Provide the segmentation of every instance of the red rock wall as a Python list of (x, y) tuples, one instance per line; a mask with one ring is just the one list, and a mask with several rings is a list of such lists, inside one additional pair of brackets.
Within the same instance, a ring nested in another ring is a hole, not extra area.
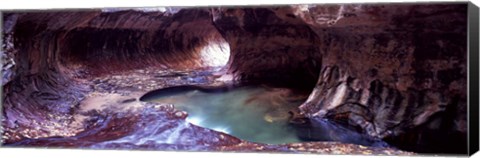
[(235, 79), (243, 82), (254, 83), (273, 84), (281, 86), (288, 86), (294, 88), (301, 88), (310, 90), (315, 83), (321, 66), (321, 60), (322, 54), (318, 46), (319, 39), (313, 30), (301, 19), (291, 14), (293, 10), (289, 7), (269, 8), (258, 7), (260, 8), (227, 8), (215, 10), (213, 14), (213, 20), (216, 27), (230, 45), (231, 53), (229, 63), (229, 73), (233, 75)]
[[(313, 115), (333, 117), (347, 120), (351, 124), (359, 126), (370, 135), (381, 137), (394, 137), (400, 135), (415, 135), (413, 140), (397, 140), (403, 143), (433, 142), (440, 137), (444, 137), (446, 141), (429, 145), (449, 146), (447, 142), (466, 142), (466, 113), (467, 33), (467, 4), (427, 5), (359, 5), (343, 6), (343, 10), (339, 8), (336, 12), (343, 12), (336, 22), (325, 25), (313, 22), (314, 29), (322, 41), (322, 47), (328, 50), (324, 56), (324, 68), (311, 98), (301, 108), (307, 113)], [(455, 149), (438, 148), (439, 153), (448, 150), (465, 150), (467, 146), (460, 146)], [(310, 9), (308, 13), (317, 18), (316, 11), (321, 9), (315, 7)], [(338, 115), (346, 112), (350, 113), (346, 118)]]
[(232, 52), (226, 69), (238, 82), (248, 84), (270, 84), (308, 90), (313, 90), (309, 98), (300, 108), (304, 114), (313, 117), (326, 117), (357, 128), (369, 135), (386, 139), (407, 149), (437, 145), (439, 151), (462, 150), (462, 146), (452, 149), (445, 149), (451, 141), (461, 144), (466, 138), (466, 22), (467, 4), (425, 4), (317, 5), (302, 5), (275, 7), (218, 8), (184, 9), (175, 14), (154, 12), (125, 11), (106, 13), (98, 11), (59, 11), (35, 13), (17, 13), (12, 31), (6, 33), (14, 45), (7, 48), (14, 58), (13, 75), (4, 86), (4, 110), (6, 128), (13, 128), (18, 120), (28, 128), (31, 120), (49, 120), (48, 115), (37, 111), (58, 112), (66, 118), (89, 88), (80, 83), (82, 79), (97, 75), (108, 75), (113, 72), (150, 66), (161, 68), (185, 68), (201, 66), (195, 53), (210, 40), (227, 41)]
[[(97, 10), (79, 11), (56, 11), (13, 13), (5, 13), (4, 18), (15, 17), (16, 21), (9, 24), (9, 32), (5, 32), (9, 38), (4, 45), (10, 58), (13, 62), (6, 73), (13, 74), (3, 81), (3, 115), (5, 119), (2, 126), (8, 131), (17, 131), (16, 135), (71, 135), (70, 131), (63, 131), (61, 126), (56, 129), (46, 129), (53, 121), (64, 126), (72, 121), (72, 115), (85, 96), (92, 90), (90, 85), (84, 83), (98, 75), (109, 75), (115, 72), (131, 70), (137, 68), (153, 67), (157, 69), (174, 69), (197, 68), (202, 66), (198, 52), (210, 41), (220, 42), (224, 40), (212, 25), (209, 12), (199, 9), (192, 9), (178, 12), (172, 15), (168, 13), (132, 11), (102, 12)], [(61, 131), (64, 133), (53, 133), (53, 131)]]
[[(264, 83), (278, 81), (294, 87), (296, 83), (310, 83), (312, 71), (319, 71), (318, 81), (310, 97), (300, 108), (304, 114), (313, 117), (327, 117), (357, 128), (369, 135), (390, 140), (394, 143), (403, 144), (405, 148), (421, 150), (432, 150), (440, 152), (456, 150), (466, 150), (466, 145), (455, 148), (447, 148), (450, 142), (466, 144), (466, 89), (467, 4), (415, 4), (383, 5), (379, 4), (365, 5), (299, 5), (290, 7), (243, 9), (223, 9), (214, 14), (214, 24), (231, 45), (232, 53), (229, 72), (242, 79), (253, 79)], [(445, 137), (444, 141), (435, 141), (437, 137)]]

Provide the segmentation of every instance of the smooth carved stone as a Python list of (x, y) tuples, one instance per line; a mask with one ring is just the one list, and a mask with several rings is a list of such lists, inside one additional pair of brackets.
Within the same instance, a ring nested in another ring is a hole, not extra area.
[[(460, 140), (466, 139), (466, 77), (467, 67), (466, 42), (467, 4), (458, 3), (445, 5), (433, 4), (383, 5), (379, 4), (315, 6), (300, 5), (292, 6), (244, 8), (187, 8), (172, 12), (144, 12), (131, 10), (114, 12), (103, 12), (99, 10), (79, 11), (26, 12), (21, 14), (10, 12), (4, 14), (5, 42), (6, 65), (2, 65), (2, 69), (7, 70), (2, 77), (4, 113), (7, 119), (1, 123), (8, 135), (6, 142), (11, 143), (27, 137), (72, 136), (80, 130), (61, 125), (51, 129), (45, 125), (51, 123), (60, 124), (73, 121), (72, 114), (78, 110), (76, 106), (95, 92), (135, 94), (150, 88), (137, 78), (149, 77), (159, 81), (158, 88), (180, 85), (210, 83), (208, 79), (172, 70), (199, 68), (203, 65), (197, 52), (211, 42), (218, 43), (227, 42), (230, 48), (230, 59), (224, 69), (227, 76), (232, 76), (232, 83), (253, 84), (267, 84), (298, 89), (302, 91), (311, 91), (310, 97), (300, 107), (300, 115), (310, 117), (319, 116), (346, 121), (348, 125), (359, 127), (366, 133), (372, 136), (402, 141), (403, 135), (413, 142), (424, 141), (429, 130), (442, 129), (434, 134), (440, 138), (459, 131), (453, 139)], [(148, 72), (142, 70), (132, 75), (131, 70), (148, 68), (156, 75), (134, 76)], [(173, 105), (169, 107), (162, 106), (157, 108), (175, 112)], [(114, 125), (120, 134), (130, 132)], [(56, 142), (56, 145), (72, 145), (68, 142)], [(293, 116), (293, 122), (301, 122), (300, 117)], [(59, 118), (52, 118), (47, 115), (53, 113)], [(101, 135), (102, 138), (109, 138), (114, 136)], [(435, 144), (446, 145), (447, 141)], [(163, 146), (149, 146), (154, 149)]]
[[(316, 80), (310, 80), (317, 76), (321, 61), (321, 51), (317, 46), (317, 37), (307, 24), (300, 19), (296, 19), (285, 16), (277, 16), (289, 14), (292, 12), (287, 6), (277, 10), (271, 8), (223, 9), (214, 15), (214, 23), (231, 47), (231, 59), (228, 64), (229, 69), (229, 73), (233, 74), (234, 78), (242, 82), (246, 82), (283, 85), (290, 85), (290, 87), (304, 88), (312, 86)], [(297, 80), (303, 80), (299, 83)]]

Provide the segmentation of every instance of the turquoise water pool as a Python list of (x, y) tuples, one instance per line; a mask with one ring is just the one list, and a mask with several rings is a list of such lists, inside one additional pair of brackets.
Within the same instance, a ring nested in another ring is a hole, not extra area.
[(327, 119), (319, 118), (310, 118), (306, 123), (296, 124), (289, 123), (291, 115), (288, 112), (296, 110), (309, 96), (296, 94), (289, 89), (277, 88), (269, 88), (260, 86), (256, 87), (241, 87), (225, 90), (205, 90), (186, 86), (188, 87), (178, 87), (163, 89), (147, 95), (148, 97), (141, 99), (143, 101), (156, 102), (164, 104), (172, 104), (178, 109), (188, 112), (188, 116), (186, 120), (192, 124), (218, 131), (223, 132), (241, 139), (253, 142), (271, 144), (278, 144), (317, 141), (331, 141), (364, 145), (371, 146), (381, 146), (385, 147), (389, 145), (382, 141), (371, 138), (365, 135), (341, 126)]
[(187, 90), (181, 94), (167, 95), (160, 96), (149, 99), (149, 101), (163, 103), (173, 104), (177, 108), (188, 112), (189, 115), (187, 121), (193, 124), (226, 133), (248, 141), (263, 143), (275, 144), (297, 142), (301, 142), (295, 133), (294, 129), (288, 126), (289, 111), (294, 109), (300, 105), (306, 98), (303, 96), (295, 96), (287, 89), (269, 89), (261, 87), (241, 87), (228, 91), (217, 93), (208, 93), (197, 90)]

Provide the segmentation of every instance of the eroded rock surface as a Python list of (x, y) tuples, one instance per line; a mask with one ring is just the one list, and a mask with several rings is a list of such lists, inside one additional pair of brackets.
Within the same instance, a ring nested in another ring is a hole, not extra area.
[[(328, 50), (324, 56), (322, 71), (310, 101), (306, 102), (301, 108), (308, 114), (322, 116), (335, 117), (346, 120), (351, 124), (361, 127), (367, 134), (383, 138), (392, 139), (392, 143), (396, 141), (413, 146), (419, 142), (418, 147), (406, 147), (425, 151), (431, 149), (438, 152), (455, 151), (453, 150), (466, 152), (466, 97), (467, 56), (466, 49), (467, 9), (465, 4), (454, 4), (450, 5), (350, 5), (339, 7), (336, 12), (343, 12), (336, 22), (325, 28), (321, 25), (314, 24), (313, 28), (322, 40), (323, 47)], [(312, 17), (317, 17), (316, 12), (318, 8), (313, 7), (308, 10)], [(457, 148), (449, 147), (450, 141), (465, 145)], [(443, 137), (445, 141), (432, 141), (436, 138)], [(403, 137), (410, 134), (410, 140)], [(343, 113), (350, 113), (347, 115), (339, 116)]]
[[(148, 91), (171, 86), (188, 84), (205, 85), (244, 84), (266, 84), (291, 88), (300, 92), (311, 92), (309, 99), (300, 106), (301, 115), (306, 117), (331, 119), (371, 136), (383, 139), (402, 149), (424, 152), (439, 152), (462, 153), (465, 148), (460, 145), (450, 148), (451, 144), (466, 144), (466, 47), (467, 5), (463, 3), (453, 4), (416, 4), (394, 5), (389, 4), (301, 5), (275, 7), (215, 8), (187, 8), (164, 11), (112, 10), (23, 12), (10, 12), (4, 14), (2, 57), (5, 62), (2, 66), (3, 104), (3, 141), (8, 145), (57, 146), (94, 148), (100, 146), (108, 148), (208, 150), (237, 151), (291, 151), (329, 153), (365, 153), (407, 154), (396, 150), (331, 143), (317, 143), (291, 144), (274, 146), (247, 142), (217, 132), (186, 124), (183, 119), (171, 119), (168, 110), (138, 110), (132, 114), (112, 108), (126, 104), (136, 107), (145, 105), (136, 100)], [(231, 57), (224, 68), (212, 69), (200, 52), (212, 44), (228, 44)], [(146, 136), (145, 142), (137, 143), (126, 142), (128, 134), (142, 132), (142, 124), (150, 120), (163, 125), (157, 134), (164, 137)], [(182, 137), (171, 136), (176, 132), (185, 133)], [(164, 125), (157, 120), (172, 121)], [(198, 136), (191, 131), (199, 131)]]
[(301, 18), (296, 17), (292, 14), (293, 8), (287, 7), (269, 8), (259, 7), (257, 8), (226, 8), (213, 11), (213, 22), (230, 46), (231, 52), (228, 68), (230, 74), (233, 74), (233, 78), (242, 82), (259, 82), (273, 84), (283, 86), (297, 87), (307, 89), (311, 88), (315, 84), (315, 79), (319, 72), (321, 64), (322, 53), (318, 46), (320, 41), (315, 33)]
[[(453, 149), (448, 147), (451, 140), (466, 145), (466, 49), (467, 4), (434, 5), (430, 4), (386, 5), (368, 5), (350, 4), (348, 5), (301, 5), (289, 7), (223, 9), (214, 14), (214, 23), (221, 33), (232, 46), (232, 56), (230, 62), (230, 72), (240, 78), (254, 78), (265, 82), (278, 81), (283, 83), (294, 82), (308, 85), (310, 76), (319, 73), (318, 81), (310, 97), (300, 108), (304, 114), (310, 117), (326, 117), (360, 129), (367, 134), (375, 137), (388, 139), (395, 143), (403, 144), (407, 148), (425, 151), (430, 149), (440, 152), (459, 150), (465, 152), (466, 146)], [(430, 142), (432, 138), (423, 137), (436, 130), (440, 131), (434, 137), (451, 137), (443, 141)], [(409, 135), (410, 139), (403, 139), (404, 135)], [(272, 65), (279, 69), (268, 69)], [(294, 80), (288, 79), (294, 75)], [(292, 86), (296, 84), (286, 84)]]

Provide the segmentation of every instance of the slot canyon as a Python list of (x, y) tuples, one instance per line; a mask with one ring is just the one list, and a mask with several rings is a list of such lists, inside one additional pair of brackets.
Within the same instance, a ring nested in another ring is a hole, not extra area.
[(350, 4), (219, 7), (175, 7), (66, 10), (44, 10), (4, 11), (2, 15), (2, 147), (36, 147), (102, 149), (268, 152), (284, 152), (303, 153), (405, 155), (438, 153), (453, 154), (467, 154), (467, 3), (429, 4)]

